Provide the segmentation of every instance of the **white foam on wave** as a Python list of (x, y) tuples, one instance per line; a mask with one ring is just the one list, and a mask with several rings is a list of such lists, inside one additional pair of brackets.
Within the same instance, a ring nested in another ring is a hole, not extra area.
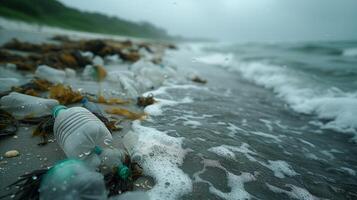
[(353, 57), (357, 57), (357, 48), (348, 48), (350, 49), (345, 49), (343, 52), (343, 56)]
[(187, 97), (185, 97), (185, 98), (179, 101), (174, 101), (165, 99), (155, 98), (155, 99), (157, 102), (147, 107), (143, 110), (150, 115), (155, 116), (157, 116), (162, 115), (163, 111), (163, 109), (161, 108), (168, 106), (172, 106), (183, 103), (189, 103), (193, 102), (191, 98)]
[(215, 65), (228, 66), (231, 62), (233, 58), (233, 56), (234, 55), (230, 54), (215, 53), (213, 54), (207, 55), (193, 59), (196, 61), (202, 63), (211, 65)]
[(129, 132), (124, 138), (125, 144), (131, 155), (141, 156), (139, 163), (144, 170), (144, 174), (151, 176), (155, 179), (155, 186), (147, 192), (151, 199), (176, 199), (192, 191), (192, 183), (190, 178), (179, 167), (182, 163), (187, 151), (182, 148), (182, 143), (184, 138), (180, 138), (168, 136), (166, 133), (159, 131), (153, 128), (142, 126), (139, 121), (134, 121), (132, 127), (133, 131)]
[(212, 147), (207, 150), (211, 152), (212, 152), (218, 155), (227, 159), (236, 159), (236, 158), (235, 154), (224, 145), (220, 145), (222, 146)]
[(184, 121), (183, 124), (185, 126), (189, 126), (193, 128), (197, 128), (197, 127), (202, 125), (201, 122), (192, 120), (187, 120), (189, 121)]
[(272, 139), (276, 141), (277, 142), (281, 142), (281, 138), (280, 140), (279, 136), (277, 136), (270, 134), (258, 131), (252, 131), (249, 133), (256, 135), (261, 136), (263, 137)]
[(294, 176), (298, 175), (288, 163), (284, 161), (280, 160), (273, 161), (269, 160), (267, 164), (261, 162), (259, 163), (268, 168), (274, 172), (274, 176), (278, 177), (279, 178), (285, 178), (285, 176)]
[(241, 146), (237, 147), (238, 146), (225, 145), (221, 145), (216, 147), (212, 147), (207, 150), (218, 155), (228, 159), (236, 159), (236, 157), (234, 153), (232, 152), (236, 152), (241, 153), (249, 160), (253, 162), (257, 162), (257, 160), (251, 155), (257, 155), (255, 152), (250, 149), (250, 145), (246, 143), (242, 143)]
[(315, 148), (315, 145), (307, 141), (302, 139), (297, 139), (300, 141), (305, 144), (309, 145), (310, 147)]
[(352, 133), (356, 136), (352, 139), (357, 141), (357, 119), (354, 114), (357, 113), (357, 93), (353, 93), (343, 92), (337, 88), (322, 88), (318, 85), (311, 84), (309, 79), (305, 76), (298, 76), (296, 72), (282, 66), (278, 66), (254, 62), (252, 63), (237, 63), (231, 70), (236, 70), (241, 73), (243, 77), (265, 87), (272, 89), (276, 92), (278, 96), (286, 101), (295, 111), (306, 114), (316, 114), (321, 119), (329, 120), (328, 122), (322, 125), (321, 128), (330, 129), (342, 132)]
[(214, 187), (210, 186), (209, 191), (214, 194), (215, 194), (220, 197), (229, 200), (243, 200), (250, 199), (251, 195), (244, 189), (244, 183), (249, 182), (256, 180), (254, 176), (255, 175), (253, 175), (249, 173), (242, 173), (238, 176), (232, 173), (228, 172), (227, 171), (228, 181), (228, 186), (231, 187), (231, 191), (227, 193), (225, 193), (219, 190)]
[(315, 200), (319, 199), (319, 198), (311, 194), (310, 192), (303, 188), (298, 187), (294, 185), (288, 184), (284, 185), (289, 188), (290, 188), (290, 191), (282, 189), (278, 187), (266, 183), (267, 187), (273, 192), (278, 193), (283, 193), (289, 196), (290, 198), (302, 200)]
[[(163, 107), (169, 106), (173, 106), (179, 104), (187, 103), (191, 103), (194, 101), (188, 96), (187, 96), (180, 100), (172, 100), (155, 97), (155, 99), (157, 102), (147, 107), (143, 110), (147, 113), (151, 115), (156, 116), (162, 115), (163, 111)], [(156, 96), (164, 95), (168, 95), (170, 96), (168, 92), (166, 91), (173, 89), (192, 89), (203, 90), (207, 90), (207, 88), (195, 86), (196, 85), (171, 85), (167, 86), (163, 86), (157, 89), (158, 90), (149, 91), (143, 94), (143, 96), (147, 96), (151, 95)]]

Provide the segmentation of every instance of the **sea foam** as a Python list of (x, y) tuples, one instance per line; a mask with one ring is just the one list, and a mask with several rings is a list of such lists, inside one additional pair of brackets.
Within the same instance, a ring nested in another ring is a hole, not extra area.
[(357, 111), (357, 93), (353, 93), (343, 92), (337, 89), (322, 89), (319, 87), (313, 87), (309, 81), (298, 76), (287, 68), (260, 63), (247, 63), (245, 64), (237, 64), (234, 69), (239, 71), (245, 78), (251, 80), (257, 84), (262, 85), (273, 90), (281, 98), (288, 102), (292, 109), (298, 112), (306, 114), (316, 114), (321, 119), (328, 120), (328, 122), (322, 125), (321, 128), (326, 129), (332, 129), (336, 131), (355, 134), (353, 140), (357, 141), (357, 118), (354, 116)]
[(125, 144), (131, 155), (139, 156), (140, 157), (139, 162), (143, 169), (145, 174), (154, 178), (156, 183), (154, 187), (147, 192), (151, 199), (176, 199), (183, 195), (192, 191), (192, 183), (190, 178), (179, 167), (183, 162), (186, 152), (182, 147), (183, 138), (172, 137), (163, 132), (157, 130), (153, 128), (142, 126), (139, 121), (134, 121), (132, 127), (133, 131), (129, 132), (124, 138)]

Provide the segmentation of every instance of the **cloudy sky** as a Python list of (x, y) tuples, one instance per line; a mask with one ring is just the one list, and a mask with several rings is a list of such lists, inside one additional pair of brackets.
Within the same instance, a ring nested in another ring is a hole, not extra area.
[(133, 21), (147, 21), (152, 23), (167, 30), (169, 34), (190, 37), (199, 37), (214, 38), (223, 41), (272, 41), (323, 40), (346, 39), (357, 39), (357, 0), (59, 0), (69, 6), (88, 11), (96, 11), (112, 16), (116, 16)]

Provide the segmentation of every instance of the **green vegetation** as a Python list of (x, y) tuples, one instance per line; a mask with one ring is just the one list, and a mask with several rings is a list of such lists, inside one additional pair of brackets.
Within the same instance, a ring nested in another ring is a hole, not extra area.
[(165, 30), (156, 27), (148, 23), (136, 23), (117, 18), (118, 17), (110, 17), (103, 14), (79, 11), (79, 10), (67, 7), (61, 3), (55, 0), (0, 0), (0, 16), (24, 21), (32, 23), (35, 23), (75, 30), (82, 31), (99, 33), (121, 35), (148, 38), (157, 38), (166, 39), (170, 38)]

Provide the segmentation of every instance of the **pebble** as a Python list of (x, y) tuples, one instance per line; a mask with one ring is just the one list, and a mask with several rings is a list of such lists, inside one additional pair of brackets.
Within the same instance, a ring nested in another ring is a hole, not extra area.
[(4, 156), (7, 158), (10, 158), (18, 156), (20, 154), (19, 151), (15, 150), (9, 150), (11, 151), (7, 151)]

